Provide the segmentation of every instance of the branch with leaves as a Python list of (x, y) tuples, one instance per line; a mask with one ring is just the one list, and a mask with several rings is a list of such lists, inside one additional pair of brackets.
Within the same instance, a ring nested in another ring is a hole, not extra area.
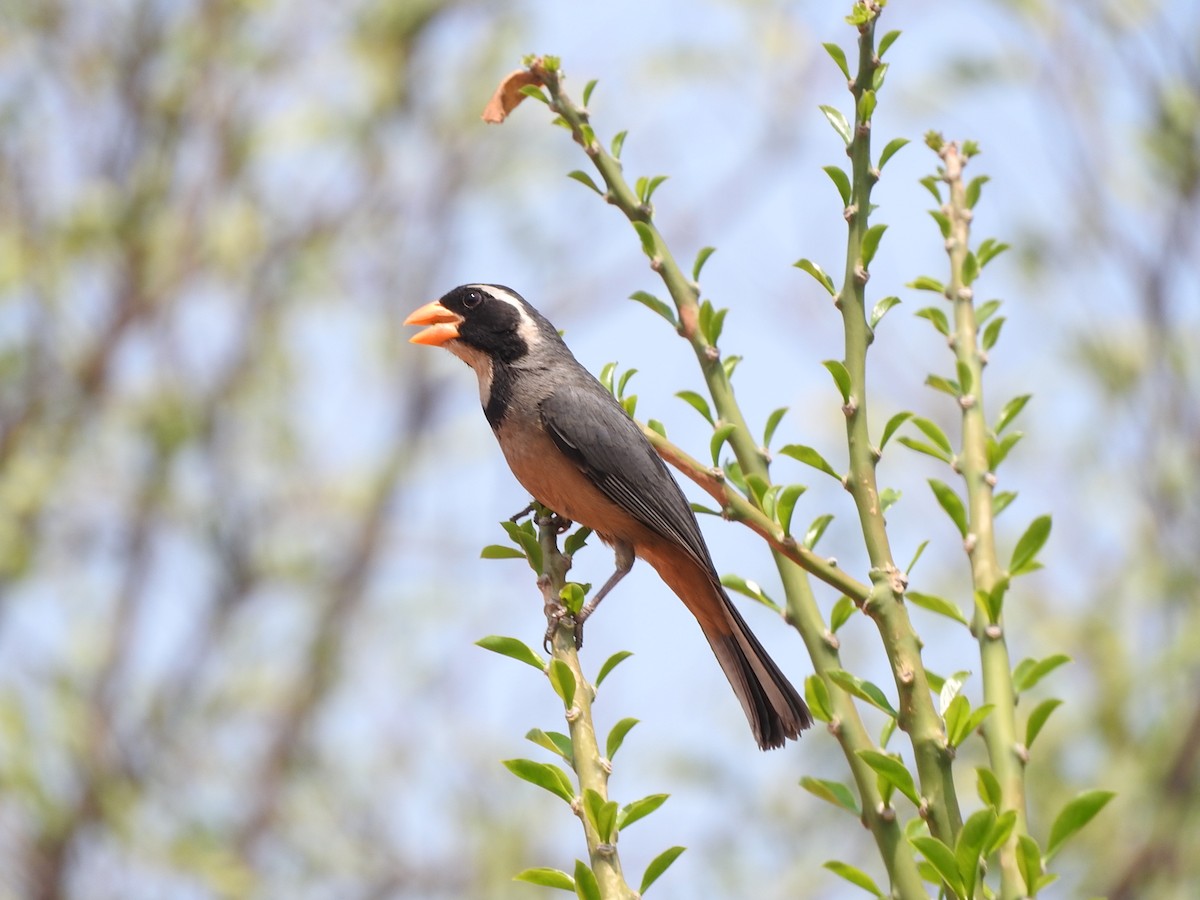
[(582, 548), (591, 532), (583, 527), (566, 536), (562, 552), (557, 544), (564, 522), (537, 503), (532, 505), (536, 522), (502, 522), (512, 544), (487, 546), (482, 554), (485, 559), (523, 558), (533, 568), (552, 630), (545, 637), (552, 658), (548, 661), (517, 638), (493, 636), (478, 641), (480, 646), (530, 665), (544, 673), (563, 704), (568, 734), (534, 728), (525, 737), (565, 762), (575, 774), (579, 792), (559, 765), (527, 759), (509, 759), (504, 764), (513, 774), (554, 794), (569, 805), (582, 822), (590, 862), (576, 861), (573, 874), (547, 867), (524, 869), (515, 879), (574, 892), (586, 900), (631, 900), (644, 894), (685, 849), (677, 846), (661, 852), (647, 867), (637, 893), (626, 883), (616, 845), (621, 831), (659, 808), (668, 798), (668, 794), (652, 794), (621, 807), (609, 798), (608, 785), (614, 757), (638, 719), (624, 717), (611, 728), (601, 753), (591, 709), (596, 691), (614, 668), (632, 654), (623, 650), (608, 658), (590, 684), (584, 675), (576, 648), (573, 616), (578, 613), (590, 586), (566, 581), (573, 554)]
[[(1029, 398), (1021, 396), (1006, 406), (992, 432), (982, 418), (982, 366), (1004, 320), (998, 319), (976, 334), (995, 307), (974, 311), (970, 283), (1003, 246), (991, 240), (970, 253), (967, 228), (982, 180), (963, 186), (957, 151), (946, 150), (940, 179), (950, 186), (951, 202), (934, 212), (951, 256), (950, 286), (922, 276), (909, 287), (938, 290), (954, 304), (955, 326), (938, 307), (918, 312), (949, 338), (956, 355), (956, 380), (933, 375), (927, 383), (957, 397), (964, 416), (963, 452), (956, 457), (949, 438), (929, 419), (904, 410), (889, 417), (876, 443), (870, 431), (867, 356), (882, 318), (901, 301), (890, 294), (868, 307), (869, 270), (888, 226), (871, 223), (871, 194), (885, 164), (908, 141), (896, 138), (872, 161), (871, 122), (889, 68), (881, 59), (899, 32), (874, 40), (882, 3), (857, 2), (847, 20), (859, 33), (855, 65), (836, 43), (824, 46), (847, 80), (854, 107), (850, 117), (830, 105), (820, 109), (842, 139), (851, 165), (824, 168), (843, 200), (848, 242), (841, 286), (818, 264), (806, 258), (795, 263), (827, 289), (843, 319), (844, 358), (824, 362), (837, 388), (846, 425), (848, 470), (842, 474), (814, 447), (790, 443), (776, 452), (839, 480), (853, 500), (870, 564), (866, 583), (814, 552), (832, 515), (819, 515), (798, 541), (791, 527), (805, 486), (772, 481), (770, 443), (786, 409), (771, 413), (760, 442), (750, 429), (733, 393), (732, 379), (740, 357), (723, 355), (718, 345), (728, 311), (703, 298), (698, 278), (714, 248), (701, 248), (687, 277), (655, 224), (654, 195), (665, 175), (625, 180), (621, 158), (627, 135), (620, 131), (606, 147), (598, 140), (587, 107), (597, 82), (588, 82), (579, 106), (566, 94), (559, 59), (528, 58), (525, 69), (506, 80), (493, 102), (497, 121), (526, 96), (542, 101), (587, 155), (599, 180), (579, 169), (569, 175), (623, 213), (670, 298), (669, 303), (644, 290), (631, 297), (666, 320), (692, 346), (708, 395), (686, 389), (676, 394), (709, 422), (711, 467), (670, 442), (661, 423), (651, 419), (642, 428), (660, 454), (716, 500), (720, 509), (696, 508), (748, 526), (770, 546), (783, 586), (786, 604), (777, 604), (753, 581), (727, 574), (724, 585), (782, 613), (804, 640), (816, 673), (806, 681), (806, 700), (843, 748), (858, 794), (839, 782), (804, 778), (801, 786), (836, 806), (856, 813), (872, 833), (886, 867), (893, 897), (924, 897), (927, 882), (949, 897), (991, 896), (988, 861), (999, 858), (1000, 896), (1032, 895), (1051, 880), (1044, 863), (1108, 800), (1105, 791), (1085, 795), (1057, 816), (1045, 854), (1027, 833), (1023, 771), (1029, 745), (1058, 703), (1048, 700), (1030, 713), (1024, 746), (1016, 741), (1015, 698), (1064, 661), (1060, 655), (1010, 668), (999, 611), (1011, 576), (1037, 568), (1036, 556), (1049, 534), (1049, 517), (1038, 518), (1019, 541), (1007, 573), (998, 565), (991, 521), (1012, 495), (993, 494), (995, 468), (1020, 437), (1001, 434)], [(943, 481), (930, 480), (936, 498), (959, 527), (972, 565), (977, 610), (972, 622), (953, 601), (908, 588), (909, 573), (922, 551), (902, 570), (894, 558), (883, 513), (899, 495), (880, 489), (875, 472), (893, 435), (901, 444), (949, 463), (967, 482), (968, 505)], [(924, 668), (922, 643), (908, 615), (908, 601), (971, 628), (979, 642), (986, 702), (973, 709), (962, 691), (969, 672), (942, 677)], [(893, 675), (897, 699), (841, 666), (836, 632), (858, 609), (873, 620)], [(977, 732), (982, 732), (992, 765), (977, 770), (983, 807), (964, 819), (954, 784), (956, 750)], [(632, 371), (618, 377), (612, 364), (601, 373), (602, 381), (633, 416), (637, 398), (624, 395)], [(809, 573), (840, 592), (827, 626), (815, 600)], [(876, 896), (885, 896), (866, 872), (833, 860), (827, 868)], [(885, 726), (877, 742), (866, 731), (856, 700), (885, 713)], [(897, 729), (909, 737), (914, 770), (887, 744)], [(916, 815), (901, 825), (897, 797), (910, 801)], [(898, 433), (910, 423), (920, 435)]]

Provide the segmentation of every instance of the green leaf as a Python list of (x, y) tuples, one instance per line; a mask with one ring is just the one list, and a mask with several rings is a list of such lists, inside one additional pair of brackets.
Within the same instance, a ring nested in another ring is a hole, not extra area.
[(541, 671), (545, 670), (546, 664), (543, 658), (521, 641), (515, 638), (492, 635), (476, 641), (476, 645), (501, 655), (515, 659)]
[(887, 422), (883, 430), (879, 446), (879, 449), (882, 450), (890, 438), (901, 425), (913, 416), (913, 412), (903, 411), (892, 416)]
[(615, 395), (614, 378), (617, 367), (617, 362), (613, 361), (604, 364), (601, 369), (599, 374), (598, 379), (607, 392)]
[[(976, 252), (981, 268), (987, 265), (993, 258), (1010, 249), (1010, 244), (998, 242), (990, 238), (983, 241), (978, 248)], [(998, 301), (989, 301), (994, 302), (998, 303)]]
[(929, 191), (940, 206), (943, 203), (937, 178), (931, 174), (919, 180), (919, 183)]
[(930, 374), (927, 376), (924, 383), (928, 386), (957, 398), (961, 393), (961, 389), (958, 383), (940, 376)]
[(859, 678), (843, 669), (832, 669), (827, 672), (827, 677), (837, 685), (853, 695), (867, 702), (893, 717), (897, 716), (897, 712), (891, 705), (882, 691), (874, 684)]
[(611, 761), (622, 744), (629, 731), (640, 721), (636, 718), (626, 717), (617, 722), (609, 732), (606, 742), (606, 757)]
[(723, 445), (733, 433), (736, 429), (736, 425), (731, 423), (727, 423), (716, 428), (710, 440), (710, 449), (713, 466), (716, 467), (720, 465), (720, 450)]
[(571, 739), (566, 735), (556, 732), (548, 733), (540, 729), (534, 728), (525, 734), (527, 740), (565, 759), (568, 763), (572, 763), (573, 747)]
[(646, 306), (657, 313), (673, 325), (673, 327), (677, 327), (678, 325), (674, 309), (669, 305), (660, 299), (649, 293), (644, 291), (638, 291), (629, 296), (630, 298)]
[(812, 551), (834, 517), (830, 514), (823, 514), (815, 519), (810, 525), (802, 542), (804, 546)]
[(950, 326), (949, 321), (944, 311), (936, 307), (926, 307), (916, 311), (915, 316), (926, 319), (932, 324), (939, 333), (945, 336), (950, 336)]
[(892, 785), (917, 806), (922, 804), (912, 775), (905, 766), (902, 761), (886, 753), (874, 750), (861, 750), (856, 753), (862, 760), (887, 782)]
[(651, 814), (664, 804), (670, 795), (665, 793), (649, 795), (631, 802), (623, 808), (617, 821), (618, 830), (622, 830), (637, 821)]
[(856, 117), (859, 122), (869, 122), (876, 106), (876, 95), (874, 89), (861, 91), (856, 108)]
[(1041, 660), (1035, 660), (1027, 658), (1017, 665), (1013, 673), (1013, 688), (1018, 693), (1023, 693), (1031, 689), (1052, 671), (1072, 661), (1071, 657), (1064, 654), (1054, 654)]
[(832, 717), (831, 705), (827, 687), (820, 675), (814, 674), (807, 677), (805, 681), (805, 700), (814, 718), (820, 721), (829, 722)]
[(628, 133), (625, 129), (615, 135), (611, 144), (611, 155), (619, 161), (624, 143)]
[(661, 184), (668, 180), (669, 176), (665, 175), (661, 175), (651, 178), (647, 184), (645, 195), (644, 202), (649, 203), (653, 195)]
[(981, 340), (981, 344), (984, 351), (990, 351), (996, 343), (1006, 320), (1004, 317), (997, 317), (988, 323), (984, 329)]
[(698, 282), (700, 278), (700, 274), (706, 262), (715, 251), (716, 247), (706, 246), (698, 252), (694, 262), (692, 273), (693, 281)]
[(653, 259), (657, 256), (657, 245), (653, 229), (647, 223), (640, 221), (636, 221), (632, 223), (639, 236), (643, 251), (646, 256)]
[(835, 633), (851, 618), (857, 607), (853, 600), (846, 595), (842, 595), (835, 603), (831, 611), (830, 620), (830, 630)]
[(878, 898), (886, 897), (873, 880), (866, 874), (853, 866), (843, 862), (833, 860), (823, 863), (824, 867), (845, 880)]
[(956, 371), (963, 394), (968, 394), (972, 392), (973, 388), (973, 375), (971, 370), (967, 363), (959, 359), (956, 363)]
[(913, 417), (912, 422), (924, 434), (939, 448), (949, 457), (953, 454), (951, 443), (940, 427), (930, 420), (920, 417)]
[(592, 93), (598, 82), (596, 78), (588, 81), (582, 94), (582, 104), (585, 108), (588, 106)]
[(933, 292), (944, 295), (945, 291), (944, 285), (939, 281), (928, 276), (920, 276), (905, 286), (912, 289)]
[(776, 409), (769, 415), (764, 429), (763, 444), (764, 447), (769, 447), (771, 441), (779, 424), (783, 417), (788, 412), (788, 407), (781, 407)]
[(595, 679), (594, 685), (597, 689), (609, 674), (623, 661), (633, 655), (631, 651), (622, 650), (611, 655), (604, 663), (601, 667)]
[(839, 781), (827, 781), (822, 778), (814, 778), (806, 774), (800, 781), (800, 786), (813, 795), (858, 816), (862, 814), (851, 790)]
[(894, 30), (885, 34), (880, 40), (877, 47), (876, 56), (882, 58), (888, 49), (901, 34), (900, 30)]
[(986, 452), (989, 469), (994, 472), (1004, 460), (1012, 449), (1023, 437), (1023, 432), (1015, 431), (1006, 435), (998, 441), (988, 438)]
[(948, 215), (940, 210), (929, 210), (928, 212), (938, 225), (940, 233), (944, 239), (949, 239), (951, 232), (951, 224)]
[(991, 831), (987, 837), (982, 853), (983, 858), (987, 859), (1009, 840), (1015, 828), (1017, 814), (1016, 810), (1009, 810), (997, 815)]
[(872, 330), (876, 328), (878, 324), (890, 309), (901, 302), (899, 298), (893, 295), (885, 297), (878, 301), (874, 306), (869, 319), (869, 325)]
[(1002, 792), (997, 777), (990, 769), (979, 766), (976, 770), (977, 776), (977, 792), (983, 802), (999, 812), (1002, 802)]
[(825, 287), (831, 297), (837, 293), (832, 278), (816, 263), (806, 258), (803, 258), (794, 263), (794, 266), (801, 269), (809, 274)]
[(849, 177), (845, 171), (838, 166), (830, 165), (823, 168), (837, 189), (844, 206), (849, 206), (851, 201), (851, 183)]
[(644, 895), (649, 887), (662, 875), (686, 848), (679, 846), (674, 846), (658, 855), (648, 866), (643, 876), (639, 889), (639, 893)]
[(995, 426), (995, 434), (1001, 434), (1005, 429), (1016, 417), (1024, 408), (1033, 395), (1026, 394), (1015, 397), (1008, 401), (1002, 409)]
[(577, 859), (575, 869), (576, 894), (579, 900), (603, 900), (595, 874), (585, 863)]
[(544, 789), (558, 796), (570, 805), (574, 799), (574, 791), (566, 774), (558, 766), (526, 759), (511, 759), (503, 761), (503, 765), (518, 777)]
[(1017, 496), (1017, 492), (1006, 491), (996, 492), (993, 498), (993, 516), (998, 517), (1003, 510), (1006, 509)]
[(722, 364), (725, 371), (726, 380), (732, 381), (733, 375), (737, 365), (742, 361), (743, 357), (739, 355), (729, 355), (723, 359)]
[(964, 625), (969, 627), (969, 621), (956, 604), (949, 600), (933, 595), (909, 590), (904, 596), (915, 605), (959, 622)]
[(834, 129), (848, 146), (852, 139), (851, 127), (843, 113), (834, 107), (822, 104), (819, 108)]
[(494, 544), (485, 546), (481, 551), (480, 558), (485, 559), (520, 559), (524, 560), (526, 557), (524, 552), (516, 548), (505, 545), (498, 545)]
[(1091, 790), (1083, 793), (1068, 802), (1056, 818), (1051, 828), (1046, 851), (1047, 858), (1053, 857), (1065, 842), (1095, 817), (1107, 804), (1115, 796), (1114, 792), (1103, 790)]
[(968, 251), (963, 262), (961, 274), (961, 280), (964, 286), (971, 286), (978, 277), (980, 269), (977, 258), (973, 252)]
[(805, 486), (797, 484), (792, 484), (783, 488), (776, 502), (776, 516), (785, 533), (791, 534), (791, 524), (795, 506), (799, 498), (806, 490)]
[(841, 394), (844, 404), (848, 404), (850, 399), (851, 391), (851, 381), (849, 373), (845, 366), (841, 361), (835, 360), (825, 360), (822, 364), (831, 374)]
[(1035, 519), (1017, 542), (1009, 567), (1009, 573), (1013, 576), (1032, 571), (1036, 568), (1035, 561), (1037, 555), (1045, 544), (1050, 534), (1052, 522), (1050, 515), (1042, 515)]
[(953, 747), (957, 747), (979, 728), (994, 708), (994, 704), (985, 704), (972, 711), (965, 696), (959, 695), (951, 701), (946, 711), (945, 720), (948, 744)]
[(921, 836), (910, 839), (910, 843), (920, 852), (933, 867), (941, 880), (949, 890), (961, 897), (965, 894), (964, 884), (958, 869), (957, 860), (953, 851), (945, 844), (933, 836)]
[(616, 394), (619, 398), (624, 395), (627, 385), (630, 380), (638, 371), (636, 368), (630, 368), (622, 375), (617, 383)]
[(902, 491), (888, 487), (881, 490), (879, 494), (880, 510), (883, 514), (902, 498)]
[(519, 544), (524, 551), (527, 561), (535, 573), (542, 574), (542, 551), (536, 534), (531, 523), (527, 521), (519, 525), (509, 521), (500, 523), (513, 542)]
[(549, 105), (549, 100), (541, 89), (541, 88), (535, 85), (524, 85), (518, 92), (525, 96), (529, 97)]
[(566, 708), (571, 708), (574, 699), (576, 688), (576, 680), (570, 667), (562, 659), (554, 659), (550, 662), (548, 676), (555, 691), (563, 701)]
[(1020, 834), (1018, 838), (1018, 847), (1017, 858), (1018, 868), (1026, 885), (1027, 895), (1031, 897), (1035, 896), (1044, 870), (1041, 853), (1037, 843), (1032, 837), (1026, 834)]
[(885, 224), (877, 224), (868, 228), (862, 238), (861, 251), (862, 262), (864, 267), (869, 267), (876, 253), (882, 237), (888, 226)]
[(602, 843), (612, 843), (617, 821), (617, 803), (613, 801), (606, 801), (596, 790), (589, 788), (584, 791), (583, 804), (585, 814), (595, 830)]
[[(584, 586), (574, 582), (567, 582), (559, 593), (559, 597), (569, 612), (573, 615), (577, 614), (582, 608), (585, 601), (586, 594), (586, 590)], [(590, 588), (590, 584), (586, 587)]]
[(847, 61), (845, 54), (841, 47), (834, 43), (823, 43), (823, 47), (841, 71), (847, 80), (851, 79)]
[(968, 208), (974, 208), (980, 196), (983, 185), (990, 181), (989, 175), (981, 175), (971, 180), (966, 187), (965, 196), (966, 204)]
[(568, 173), (568, 177), (575, 180), (589, 188), (598, 194), (602, 196), (604, 192), (599, 188), (591, 177), (587, 173), (580, 170), (575, 170)]
[(695, 409), (708, 421), (710, 425), (714, 425), (714, 419), (710, 410), (707, 400), (699, 394), (693, 391), (686, 390), (675, 393), (676, 397), (683, 400)]
[(549, 887), (556, 888), (570, 892), (575, 892), (575, 880), (566, 873), (556, 869), (542, 867), (527, 869), (517, 874), (513, 880)]
[(952, 457), (934, 446), (907, 436), (902, 436), (897, 439), (901, 444), (916, 452), (927, 455), (944, 462), (949, 463), (952, 461)]
[(882, 170), (883, 168), (893, 155), (910, 142), (908, 138), (898, 137), (889, 142), (884, 148), (880, 156), (877, 168)]
[(1026, 726), (1025, 745), (1027, 749), (1031, 747), (1050, 716), (1064, 701), (1052, 698), (1044, 701), (1031, 711)]
[(585, 527), (581, 527), (570, 534), (564, 539), (563, 552), (569, 556), (574, 554), (584, 547), (588, 538), (592, 533), (592, 529)]
[(905, 570), (906, 575), (910, 575), (916, 563), (919, 559), (930, 542), (928, 540), (924, 540), (917, 548), (910, 562)]
[(965, 538), (968, 532), (968, 523), (967, 514), (962, 501), (955, 491), (943, 482), (936, 479), (929, 479), (929, 483), (939, 504), (949, 516), (959, 530), (961, 536)]
[(975, 811), (963, 825), (955, 845), (955, 856), (959, 873), (964, 885), (964, 896), (972, 898), (975, 894), (975, 886), (980, 873), (984, 845), (996, 822), (996, 813), (991, 808)]
[(788, 456), (827, 474), (840, 481), (841, 477), (823, 457), (813, 448), (805, 445), (789, 444), (781, 448), (778, 452), (783, 455)]
[(976, 311), (976, 321), (977, 327), (982, 325), (1002, 306), (1002, 300), (994, 299), (985, 302), (978, 307)]

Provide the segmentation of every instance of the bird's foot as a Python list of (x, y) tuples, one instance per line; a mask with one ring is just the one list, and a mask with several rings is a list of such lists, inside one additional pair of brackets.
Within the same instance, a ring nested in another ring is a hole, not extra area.
[[(546, 630), (544, 636), (543, 645), (545, 652), (551, 652), (553, 640), (558, 629), (565, 619), (573, 619), (567, 607), (561, 601), (551, 587), (551, 579), (544, 575), (538, 578), (539, 586), (542, 590), (544, 599), (544, 611), (547, 622)], [(577, 644), (579, 639), (577, 631)]]

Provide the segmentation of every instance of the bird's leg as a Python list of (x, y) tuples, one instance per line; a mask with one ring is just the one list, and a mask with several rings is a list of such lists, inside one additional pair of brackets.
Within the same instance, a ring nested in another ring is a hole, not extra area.
[(631, 569), (635, 559), (633, 548), (628, 544), (621, 542), (614, 542), (616, 569), (601, 588), (592, 598), (588, 600), (575, 617), (575, 640), (577, 649), (582, 647), (584, 622), (590, 617), (604, 598), (625, 576)]

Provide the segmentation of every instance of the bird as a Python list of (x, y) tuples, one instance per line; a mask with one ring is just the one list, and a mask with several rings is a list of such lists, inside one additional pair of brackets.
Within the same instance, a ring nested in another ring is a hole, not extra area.
[(682, 490), (637, 424), (614, 396), (576, 359), (553, 324), (513, 289), (499, 284), (464, 284), (409, 314), (404, 324), (425, 327), (409, 339), (411, 343), (445, 348), (475, 370), (483, 412), (517, 481), (541, 504), (566, 519), (587, 527), (614, 551), (616, 570), (576, 616), (576, 641), (582, 643), (582, 623), (631, 568), (637, 557), (649, 563), (696, 619), (744, 711), (760, 749), (779, 748), (813, 723), (804, 700), (764, 649), (723, 589), (695, 516)]

